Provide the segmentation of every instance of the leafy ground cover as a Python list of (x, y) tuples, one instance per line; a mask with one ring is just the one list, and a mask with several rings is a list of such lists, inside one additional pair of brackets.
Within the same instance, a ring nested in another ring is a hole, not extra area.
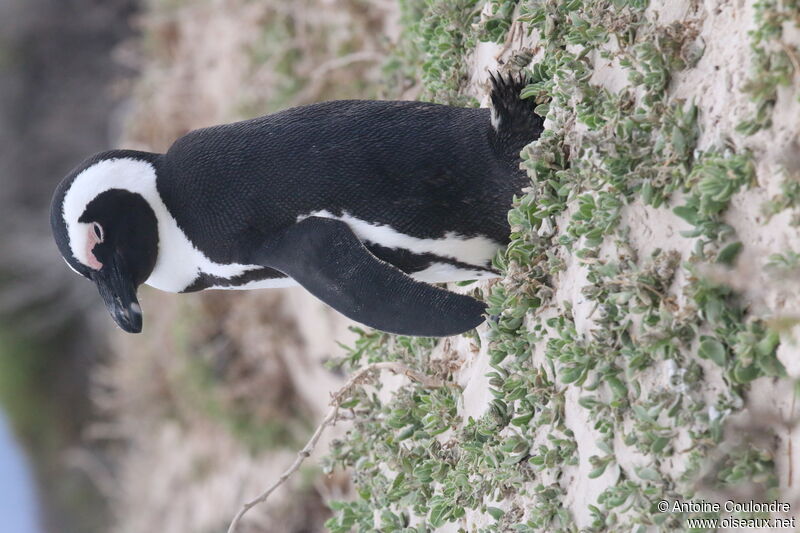
[[(752, 390), (789, 391), (781, 401), (793, 403), (794, 383), (783, 363), (794, 355), (791, 312), (762, 304), (747, 287), (742, 257), (760, 252), (752, 233), (739, 235), (741, 208), (732, 205), (757, 203), (781, 173), (780, 191), (754, 210), (768, 214), (758, 224), (796, 207), (796, 171), (784, 162), (766, 168), (757, 139), (748, 137), (771, 127), (776, 102), (797, 111), (797, 44), (798, 4), (790, 1), (760, 1), (746, 6), (751, 47), (749, 80), (734, 89), (753, 102), (729, 128), (709, 140), (707, 119), (714, 114), (702, 96), (681, 84), (707, 53), (707, 14), (686, 7), (684, 16), (668, 21), (658, 13), (669, 6), (640, 0), (480, 2), (464, 1), (425, 2), (409, 0), (402, 3), (408, 46), (389, 63), (395, 72), (420, 63), (425, 99), (462, 104), (475, 98), (472, 52), (479, 41), (506, 43), (505, 70), (523, 70), (531, 80), (522, 95), (538, 100), (537, 111), (548, 118), (544, 135), (521, 152), (531, 183), (510, 210), (511, 242), (495, 261), (504, 278), (498, 282), (464, 287), (489, 302), (490, 325), (454, 348), (424, 339), (411, 339), (358, 330), (359, 340), (337, 364), (348, 371), (370, 361), (397, 361), (452, 381), (455, 386), (432, 391), (413, 384), (362, 387), (349, 401), (353, 428), (333, 443), (325, 468), (350, 470), (358, 497), (330, 504), (335, 513), (326, 525), (333, 531), (424, 531), (428, 530), (535, 531), (686, 529), (688, 517), (714, 517), (713, 513), (658, 513), (657, 502), (735, 496), (766, 501), (791, 497), (791, 473), (777, 466), (794, 424), (776, 407), (771, 424), (753, 422), (761, 414), (751, 401)], [(462, 357), (488, 357), (488, 401), (477, 411), (466, 408)], [(771, 272), (797, 272), (797, 253), (785, 249), (758, 266)], [(661, 223), (677, 230), (667, 236)]]

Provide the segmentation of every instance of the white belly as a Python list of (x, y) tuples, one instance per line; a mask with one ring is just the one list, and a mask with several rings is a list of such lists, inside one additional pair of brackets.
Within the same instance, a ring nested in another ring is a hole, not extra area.
[[(496, 273), (480, 270), (463, 269), (447, 263), (433, 263), (432, 265), (421, 271), (410, 274), (410, 276), (418, 280), (430, 283), (439, 283), (454, 282), (472, 280), (489, 279), (499, 277)], [(263, 289), (291, 287), (300, 285), (295, 280), (288, 278), (283, 278), (260, 280), (255, 280), (239, 286), (214, 286), (209, 289), (234, 290), (240, 290)]]
[(375, 244), (389, 249), (404, 249), (417, 254), (429, 253), (448, 258), (471, 265), (489, 265), (495, 254), (502, 245), (484, 236), (468, 237), (460, 235), (455, 232), (447, 232), (443, 237), (432, 239), (420, 238), (404, 234), (387, 225), (375, 224), (352, 216), (345, 212), (340, 216), (336, 216), (325, 210), (320, 210), (298, 217), (298, 222), (311, 216), (336, 219), (347, 223), (360, 240)]
[[(344, 213), (340, 216), (335, 216), (323, 209), (298, 217), (298, 221), (313, 216), (336, 219), (346, 222), (360, 240), (391, 249), (404, 249), (416, 254), (433, 254), (470, 265), (476, 265), (475, 269), (458, 267), (448, 263), (434, 263), (422, 271), (411, 274), (415, 279), (431, 283), (452, 282), (498, 277), (494, 273), (481, 268), (489, 265), (494, 255), (501, 248), (500, 244), (484, 236), (466, 237), (453, 232), (446, 233), (442, 238), (424, 239), (404, 234), (387, 225), (374, 224)], [(224, 265), (213, 262), (190, 242), (176, 224), (161, 224), (162, 241), (156, 268), (146, 283), (159, 289), (171, 292), (181, 292), (191, 285), (199, 272), (227, 279), (232, 279), (249, 271), (263, 268), (258, 265), (230, 264)], [(273, 278), (272, 279), (256, 280), (238, 286), (213, 286), (212, 289), (241, 290), (288, 287), (299, 285), (292, 278)]]

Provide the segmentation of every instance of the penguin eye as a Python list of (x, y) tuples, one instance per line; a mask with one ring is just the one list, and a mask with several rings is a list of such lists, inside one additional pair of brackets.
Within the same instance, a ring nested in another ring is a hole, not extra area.
[(103, 242), (104, 238), (103, 230), (102, 226), (99, 223), (95, 222), (93, 224), (93, 229), (96, 236), (98, 240), (98, 242)]

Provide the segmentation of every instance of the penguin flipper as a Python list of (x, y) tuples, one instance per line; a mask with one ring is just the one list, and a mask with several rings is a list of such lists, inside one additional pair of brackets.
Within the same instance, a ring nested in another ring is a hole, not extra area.
[(268, 241), (254, 257), (257, 264), (276, 269), (291, 277), (316, 297), (351, 319), (376, 329), (397, 334), (417, 336), (449, 336), (468, 331), (484, 321), (485, 304), (465, 295), (461, 295), (415, 280), (394, 266), (375, 257), (356, 236), (346, 223), (333, 219), (310, 216)]

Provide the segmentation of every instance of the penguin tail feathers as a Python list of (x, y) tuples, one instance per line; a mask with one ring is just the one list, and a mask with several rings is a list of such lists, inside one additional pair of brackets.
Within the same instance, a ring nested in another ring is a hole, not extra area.
[(516, 76), (509, 74), (505, 77), (499, 73), (490, 73), (490, 79), (492, 87), (490, 95), (492, 105), (491, 112), (491, 123), (500, 147), (518, 154), (524, 146), (538, 138), (543, 130), (543, 118), (534, 112), (536, 105), (534, 98), (523, 99), (519, 95), (529, 82), (528, 78), (522, 74)]

